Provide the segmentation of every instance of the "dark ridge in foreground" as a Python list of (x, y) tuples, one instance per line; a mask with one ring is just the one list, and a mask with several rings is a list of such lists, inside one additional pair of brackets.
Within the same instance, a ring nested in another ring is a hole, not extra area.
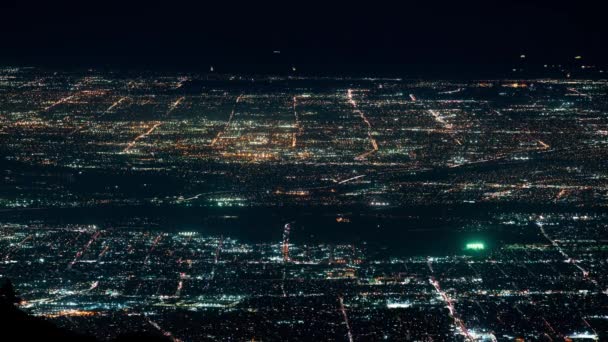
[[(93, 342), (98, 341), (95, 337), (88, 335), (77, 333), (67, 329), (59, 327), (45, 319), (33, 316), (17, 308), (13, 302), (19, 299), (12, 294), (6, 293), (6, 285), (10, 284), (10, 280), (4, 279), (3, 283), (0, 289), (0, 320), (2, 327), (0, 335), (0, 340), (7, 341), (18, 336), (21, 341), (66, 341)], [(166, 337), (157, 334), (135, 332), (122, 335), (113, 340), (116, 342), (127, 341), (170, 341)]]

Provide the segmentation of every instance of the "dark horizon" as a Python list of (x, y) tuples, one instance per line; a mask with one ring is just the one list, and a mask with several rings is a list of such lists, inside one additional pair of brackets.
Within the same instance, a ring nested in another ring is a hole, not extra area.
[(238, 5), (234, 3), (219, 5), (198, 5), (173, 4), (169, 6), (125, 4), (43, 5), (3, 4), (0, 27), (5, 34), (0, 62), (6, 65), (57, 67), (75, 67), (150, 68), (207, 71), (212, 65), (224, 72), (258, 71), (267, 72), (288, 72), (293, 67), (302, 72), (375, 72), (420, 70), (453, 73), (461, 70), (503, 72), (524, 63), (528, 65), (566, 65), (576, 62), (603, 68), (608, 64), (608, 51), (602, 41), (608, 30), (602, 23), (601, 10), (597, 4), (587, 4), (575, 7), (542, 2), (527, 3), (517, 2), (485, 4), (477, 1), (455, 4), (432, 1), (401, 6), (381, 5), (365, 8), (349, 3), (315, 6)]

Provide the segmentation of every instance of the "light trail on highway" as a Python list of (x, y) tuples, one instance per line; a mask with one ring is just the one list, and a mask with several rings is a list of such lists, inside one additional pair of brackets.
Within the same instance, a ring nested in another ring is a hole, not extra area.
[[(129, 97), (128, 96), (124, 96), (110, 105), (107, 109), (94, 119), (98, 119), (104, 116), (109, 113), (115, 108), (122, 104), (125, 100), (129, 99)], [(76, 128), (69, 133), (68, 136), (71, 136), (79, 132), (83, 129), (89, 126), (92, 122), (88, 121), (86, 123)]]
[(340, 308), (343, 318), (343, 320), (346, 326), (347, 330), (347, 335), (349, 342), (353, 342), (354, 341), (353, 336), (347, 314), (344, 304), (343, 297), (339, 295), (338, 299), (339, 299)]
[(122, 104), (125, 100), (129, 99), (129, 97), (127, 96), (123, 96), (118, 100), (113, 103), (104, 111), (102, 115), (104, 115), (108, 113), (114, 109), (115, 108)]
[(365, 177), (367, 175), (361, 175), (353, 177), (337, 182), (337, 184), (342, 184), (358, 179)]
[[(138, 141), (146, 137), (151, 134), (159, 127), (166, 122), (156, 122), (152, 127), (145, 132), (136, 137), (127, 145), (123, 151), (123, 153), (127, 153), (136, 145)], [(172, 103), (171, 104), (168, 109), (165, 113), (165, 116), (167, 116), (173, 112), (183, 101), (186, 97), (182, 96)]]
[(33, 238), (33, 235), (30, 234), (19, 242), (10, 248), (7, 252), (4, 257), (4, 260), (9, 260), (9, 258), (12, 252), (16, 251), (18, 249), (27, 241)]
[(358, 105), (354, 98), (352, 89), (347, 89), (347, 97), (348, 101), (351, 105), (353, 107), (353, 111), (359, 115), (367, 127), (367, 135), (369, 140), (372, 147), (372, 150), (359, 155), (354, 159), (359, 160), (364, 160), (370, 155), (378, 151), (378, 145), (376, 140), (372, 134), (372, 127), (371, 123), (363, 111), (358, 108)]
[(438, 281), (432, 277), (428, 280), (446, 304), (449, 311), (450, 316), (454, 321), (461, 331), (466, 337), (470, 341), (476, 341), (469, 332), (463, 322), (458, 316), (456, 312), (451, 298), (447, 294), (446, 292), (442, 290), (440, 286)]
[(237, 96), (236, 100), (227, 122), (223, 129), (219, 131), (217, 135), (212, 141), (210, 145), (210, 146), (214, 146), (220, 139), (224, 132), (226, 132), (229, 128), (233, 120), (238, 103), (242, 100), (244, 94), (240, 94), (242, 95)]
[(181, 342), (181, 340), (175, 337), (172, 333), (168, 331), (163, 329), (159, 324), (150, 319), (148, 315), (145, 315), (145, 318), (148, 323), (160, 332), (166, 337), (170, 339), (171, 341), (176, 342)]
[(170, 114), (184, 101), (185, 97), (186, 96), (183, 96), (179, 98), (171, 104), (168, 110), (165, 114), (165, 115), (169, 115)]
[(73, 266), (82, 256), (89, 248), (94, 241), (101, 235), (101, 232), (97, 231), (92, 235), (91, 239), (84, 245), (84, 247), (79, 251), (78, 251), (73, 260), (69, 263), (67, 269), (71, 269)]
[[(458, 327), (468, 340), (472, 342), (476, 340), (473, 337), (469, 332), (464, 323), (459, 317), (454, 307), (453, 302), (446, 292), (442, 290), (438, 281), (431, 275), (429, 279), (430, 284), (434, 287), (435, 290), (440, 296), (446, 304), (449, 311), (450, 316)], [(432, 259), (427, 257), (427, 265), (432, 275), (434, 272), (432, 265)]]
[(589, 278), (589, 271), (580, 266), (578, 260), (572, 258), (562, 249), (560, 245), (547, 234), (543, 226), (543, 222), (535, 221), (535, 225), (540, 229), (541, 233), (556, 249), (565, 259), (565, 261), (572, 264), (579, 269), (582, 273), (584, 280), (589, 280), (599, 287), (598, 282), (593, 279)]
[(55, 102), (44, 108), (43, 111), (48, 111), (53, 108), (68, 101), (69, 101), (77, 96), (79, 94), (72, 94), (74, 95), (67, 96), (58, 100)]
[(152, 133), (159, 127), (164, 123), (161, 122), (157, 122), (150, 128), (145, 132), (141, 134), (136, 137), (127, 145), (123, 151), (123, 153), (126, 153), (130, 151), (136, 144), (139, 140), (144, 138)]
[(297, 144), (297, 137), (302, 134), (303, 130), (303, 129), (300, 122), (299, 117), (297, 110), (297, 96), (293, 96), (293, 111), (295, 119), (295, 127), (297, 131), (292, 134), (292, 142), (291, 147), (295, 148)]
[(453, 125), (445, 121), (445, 119), (435, 110), (430, 109), (426, 111), (434, 118), (434, 120), (437, 122), (441, 125), (446, 129), (451, 130), (453, 129)]

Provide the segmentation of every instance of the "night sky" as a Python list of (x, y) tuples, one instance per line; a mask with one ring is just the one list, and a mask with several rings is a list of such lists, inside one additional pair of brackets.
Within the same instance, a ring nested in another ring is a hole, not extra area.
[(608, 57), (605, 38), (608, 31), (603, 12), (597, 3), (579, 1), (561, 5), (554, 2), (512, 1), (493, 1), (477, 2), (401, 1), (399, 5), (376, 1), (363, 5), (353, 1), (336, 4), (286, 1), (281, 4), (270, 4), (226, 2), (222, 5), (192, 5), (168, 0), (165, 4), (88, 1), (78, 5), (39, 5), (25, 2), (3, 3), (0, 8), (1, 60), (4, 64), (41, 65), (195, 68), (207, 69), (211, 64), (223, 69), (253, 68), (262, 65), (296, 66), (302, 69), (389, 69), (395, 66), (423, 66), (427, 68), (461, 68), (472, 65), (510, 65), (517, 62), (521, 54), (526, 54), (528, 63), (563, 63), (581, 54), (589, 63), (606, 64)]

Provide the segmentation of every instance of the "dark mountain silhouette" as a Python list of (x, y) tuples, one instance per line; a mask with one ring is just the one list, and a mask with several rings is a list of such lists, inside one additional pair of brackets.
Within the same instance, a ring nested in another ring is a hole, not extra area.
[[(15, 291), (12, 282), (8, 279), (0, 279), (0, 341), (22, 340), (23, 341), (42, 341), (46, 340), (57, 341), (68, 341), (91, 342), (98, 341), (95, 337), (71, 331), (57, 326), (51, 322), (39, 317), (32, 316), (17, 308), (15, 304), (19, 302), (20, 300)], [(144, 333), (133, 332), (119, 336), (115, 341), (169, 341), (167, 337)]]

